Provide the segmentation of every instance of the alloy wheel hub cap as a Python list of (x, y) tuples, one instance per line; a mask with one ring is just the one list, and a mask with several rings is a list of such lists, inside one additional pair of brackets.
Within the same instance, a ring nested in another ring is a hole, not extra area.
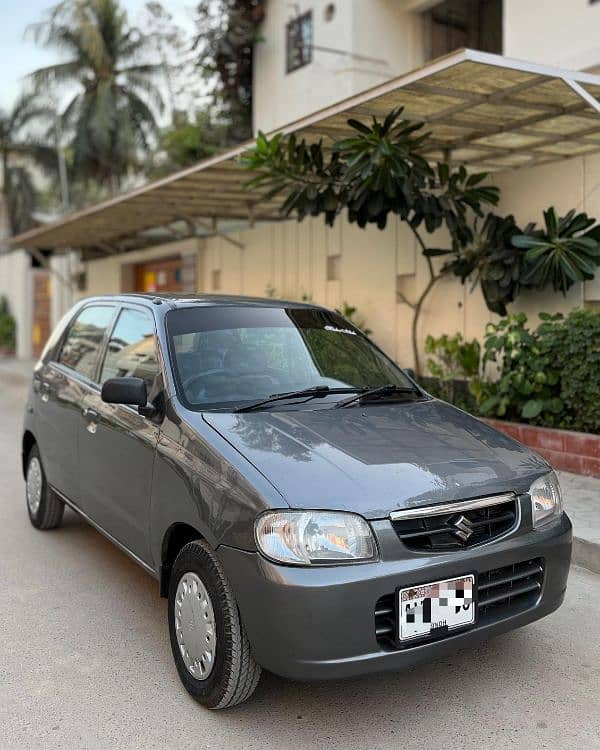
[(27, 472), (26, 489), (27, 500), (30, 511), (32, 515), (36, 514), (40, 506), (42, 491), (42, 475), (41, 466), (38, 458), (34, 456), (29, 463)]
[(214, 665), (216, 646), (216, 637), (215, 622), (213, 606), (205, 586), (197, 574), (190, 572), (183, 575), (179, 582), (176, 593), (174, 607), (176, 636), (182, 658), (188, 670), (193, 677), (199, 680), (206, 680), (211, 673)]

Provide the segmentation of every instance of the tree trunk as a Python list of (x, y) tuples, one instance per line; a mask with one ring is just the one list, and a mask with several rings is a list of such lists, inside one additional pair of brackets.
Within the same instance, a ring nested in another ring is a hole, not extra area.
[[(8, 238), (13, 235), (13, 221), (10, 208), (9, 199), (11, 186), (10, 185), (10, 178), (8, 160), (9, 156), (7, 148), (3, 147), (1, 155), (2, 171), (2, 188), (0, 194), (0, 239), (5, 233)], [(2, 226), (5, 222), (5, 226), (4, 230)]]
[(418, 341), (418, 326), (423, 304), (436, 283), (442, 276), (432, 275), (428, 283), (415, 304), (413, 308), (413, 316), (411, 330), (412, 345), (415, 368), (415, 372), (417, 376), (421, 376), (422, 372)]

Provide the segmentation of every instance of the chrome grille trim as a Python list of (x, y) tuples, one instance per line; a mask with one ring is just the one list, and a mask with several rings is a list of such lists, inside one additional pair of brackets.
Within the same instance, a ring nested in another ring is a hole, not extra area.
[(499, 495), (462, 501), (447, 503), (429, 506), (424, 506), (390, 512), (389, 519), (395, 521), (416, 519), (420, 518), (446, 514), (454, 512), (459, 513), (463, 511), (479, 509), (491, 506), (514, 501), (516, 497), (515, 493), (507, 493)]

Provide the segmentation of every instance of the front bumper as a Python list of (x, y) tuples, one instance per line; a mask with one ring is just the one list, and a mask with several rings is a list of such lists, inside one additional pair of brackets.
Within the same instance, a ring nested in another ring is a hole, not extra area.
[[(335, 567), (297, 568), (273, 564), (256, 554), (221, 545), (217, 551), (235, 593), (242, 618), (256, 661), (269, 671), (293, 679), (335, 679), (373, 672), (399, 670), (441, 656), (541, 618), (559, 607), (565, 595), (571, 554), (572, 526), (564, 513), (560, 519), (539, 530), (521, 529), (503, 539), (475, 548), (447, 553), (411, 553), (398, 541), (389, 521), (372, 522), (379, 543), (381, 558), (378, 562)], [(543, 559), (545, 569), (542, 590), (530, 606), (481, 620), (471, 629), (435, 641), (398, 650), (385, 650), (378, 642), (375, 631), (375, 607), (380, 598), (393, 594), (396, 589), (474, 572), (479, 574), (537, 558)]]

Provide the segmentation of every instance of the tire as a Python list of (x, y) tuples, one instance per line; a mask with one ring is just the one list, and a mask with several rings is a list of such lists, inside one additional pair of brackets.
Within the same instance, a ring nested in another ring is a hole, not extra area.
[(48, 486), (39, 451), (37, 445), (33, 445), (27, 458), (26, 479), (26, 501), (29, 517), (33, 526), (41, 530), (56, 529), (61, 524), (64, 511), (64, 503)]
[(209, 546), (203, 541), (195, 541), (183, 546), (175, 561), (169, 581), (168, 613), (170, 640), (174, 659), (182, 683), (193, 698), (205, 707), (212, 709), (228, 708), (245, 701), (252, 695), (260, 679), (261, 669), (252, 656), (249, 642), (244, 630), (234, 596), (220, 563)]

